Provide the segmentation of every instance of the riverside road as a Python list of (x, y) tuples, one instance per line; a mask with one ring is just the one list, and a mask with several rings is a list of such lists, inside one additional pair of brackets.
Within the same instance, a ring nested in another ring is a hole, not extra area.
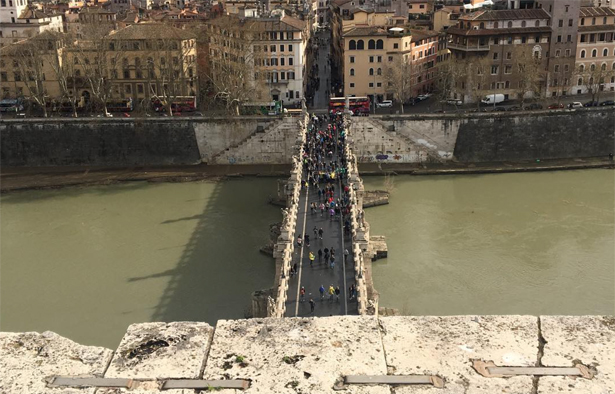
[[(296, 265), (297, 269), (290, 282), (286, 307), (286, 317), (305, 316), (321, 316), (357, 314), (358, 310), (356, 294), (353, 298), (350, 289), (355, 286), (352, 252), (345, 258), (344, 250), (352, 251), (350, 233), (345, 236), (343, 215), (344, 201), (343, 184), (339, 176), (329, 182), (321, 181), (318, 187), (304, 187), (300, 195), (297, 228), (297, 234), (302, 237), (301, 245), (295, 248), (292, 265)], [(341, 201), (341, 213), (333, 219), (328, 209), (321, 211), (320, 204), (326, 201), (324, 197), (319, 196), (319, 189), (324, 190), (326, 184), (331, 184), (334, 188), (330, 201)], [(335, 163), (342, 163), (342, 153), (337, 148), (337, 144), (333, 141), (332, 155), (322, 159), (322, 164), (335, 166)], [(318, 137), (319, 131), (327, 134), (328, 125), (323, 121), (320, 125), (313, 123), (313, 128), (309, 135)], [(335, 251), (335, 263), (332, 268), (325, 257), (325, 249)], [(329, 288), (339, 289), (339, 294), (329, 294)], [(304, 167), (303, 180), (308, 179), (309, 173)], [(311, 207), (313, 202), (320, 207), (314, 213)], [(314, 254), (314, 261), (310, 264), (310, 253)], [(322, 240), (317, 233), (322, 229)], [(339, 135), (333, 132), (335, 142)], [(319, 250), (324, 253), (319, 258)], [(321, 295), (321, 287), (325, 289)], [(309, 237), (309, 246), (306, 237)]]

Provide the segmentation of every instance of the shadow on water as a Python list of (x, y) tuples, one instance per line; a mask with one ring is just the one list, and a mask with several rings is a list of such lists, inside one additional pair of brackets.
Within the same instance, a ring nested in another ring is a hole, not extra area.
[[(160, 223), (165, 226), (181, 225), (179, 222), (194, 221), (195, 227), (175, 267), (171, 269), (139, 277), (128, 278), (128, 282), (138, 282), (164, 278), (166, 285), (152, 314), (151, 321), (180, 321), (191, 320), (206, 321), (211, 324), (221, 319), (243, 318), (249, 309), (251, 292), (273, 285), (274, 260), (259, 253), (259, 249), (269, 238), (269, 225), (278, 219), (277, 208), (268, 205), (265, 198), (255, 199), (250, 193), (246, 193), (245, 181), (231, 181), (217, 182), (214, 191), (200, 214), (186, 217), (169, 218)], [(226, 220), (230, 213), (241, 216), (241, 223)], [(268, 210), (270, 214), (256, 218), (253, 210)], [(272, 184), (266, 187), (276, 187)]]
[(16, 191), (8, 193), (2, 195), (2, 204), (9, 204), (13, 203), (17, 204), (36, 203), (49, 199), (57, 200), (77, 197), (85, 195), (95, 195), (103, 197), (123, 193), (128, 193), (134, 191), (143, 189), (152, 185), (147, 182), (131, 182), (114, 185), (108, 188), (106, 185), (98, 186), (69, 186), (56, 189), (43, 189), (34, 193), (30, 190)]

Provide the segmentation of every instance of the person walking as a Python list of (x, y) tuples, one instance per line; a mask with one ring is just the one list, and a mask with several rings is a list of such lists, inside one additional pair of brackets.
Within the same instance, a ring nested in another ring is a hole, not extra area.
[(335, 263), (335, 257), (336, 256), (332, 255), (330, 257), (330, 268), (333, 269), (334, 269)]
[(328, 288), (329, 299), (330, 303), (333, 299), (333, 297), (335, 293), (335, 289), (334, 289), (333, 285), (330, 285), (329, 290)]
[(319, 289), (321, 301), (324, 299), (325, 294), (325, 290), (324, 285), (321, 284), (320, 288)]
[(305, 288), (302, 286), (300, 289), (300, 302), (304, 302), (305, 294)]
[(339, 286), (338, 285), (335, 289), (336, 300), (339, 302), (340, 296), (341, 291)]
[(321, 262), (322, 260), (322, 256), (323, 254), (322, 249), (319, 249), (318, 252), (318, 261)]
[(348, 260), (349, 252), (347, 248), (344, 251), (344, 260), (347, 264)]
[(313, 267), (313, 264), (315, 257), (314, 253), (310, 251), (309, 254), (309, 259), (310, 267)]
[(318, 236), (318, 229), (315, 225), (313, 229), (314, 235), (315, 240)]
[(318, 235), (319, 239), (323, 240), (321, 239), (323, 239), (323, 234), (324, 232), (322, 228), (321, 227), (318, 231)]
[(310, 312), (313, 313), (315, 309), (315, 303), (313, 299), (311, 297), (309, 301), (310, 307)]
[(309, 247), (310, 247), (310, 240), (309, 235), (306, 234), (304, 238), (306, 246)]

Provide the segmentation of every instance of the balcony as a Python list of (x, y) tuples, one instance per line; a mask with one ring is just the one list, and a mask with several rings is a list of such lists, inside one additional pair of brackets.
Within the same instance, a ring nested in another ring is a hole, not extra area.
[(465, 44), (458, 44), (449, 42), (446, 47), (449, 49), (464, 51), (489, 51), (491, 45), (487, 44), (483, 44), (483, 45), (477, 43), (471, 44), (473, 43)]

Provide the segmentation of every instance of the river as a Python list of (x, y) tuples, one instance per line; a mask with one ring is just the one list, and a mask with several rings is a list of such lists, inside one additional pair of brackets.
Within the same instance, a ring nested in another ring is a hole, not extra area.
[[(55, 331), (78, 342), (115, 348), (130, 323), (149, 321), (203, 320), (213, 324), (218, 319), (244, 317), (252, 291), (273, 285), (274, 261), (257, 251), (268, 239), (269, 225), (281, 219), (280, 209), (266, 204), (268, 196), (276, 193), (276, 179), (246, 178), (232, 181), (154, 184), (140, 183), (11, 193), (1, 197), (0, 244), (0, 331)], [(374, 278), (382, 306), (398, 308), (402, 313), (433, 315), (460, 314), (613, 314), (615, 309), (614, 234), (614, 172), (609, 170), (592, 170), (512, 174), (420, 177), (364, 178), (368, 190), (392, 186), (391, 205), (365, 210), (373, 234), (387, 236), (390, 258), (374, 262)]]
[(273, 286), (274, 261), (257, 251), (269, 239), (269, 225), (281, 219), (280, 209), (267, 204), (268, 196), (276, 193), (277, 180), (268, 178), (248, 178), (233, 181), (153, 184), (143, 183), (11, 193), (1, 197), (1, 223), (0, 329), (4, 331), (54, 331), (78, 342), (116, 348), (128, 325), (135, 322), (158, 321), (199, 320), (213, 324), (221, 318), (242, 318), (250, 303), (250, 295), (254, 290)]
[(615, 314), (615, 240), (614, 221), (615, 181), (613, 170), (596, 170), (455, 176), (417, 177), (364, 178), (366, 189), (391, 189), (390, 205), (366, 209), (366, 218), (371, 225), (371, 235), (386, 235), (389, 252), (389, 258), (373, 262), (374, 287), (380, 292), (380, 305), (399, 309), (402, 314), (421, 315), (488, 314)]

